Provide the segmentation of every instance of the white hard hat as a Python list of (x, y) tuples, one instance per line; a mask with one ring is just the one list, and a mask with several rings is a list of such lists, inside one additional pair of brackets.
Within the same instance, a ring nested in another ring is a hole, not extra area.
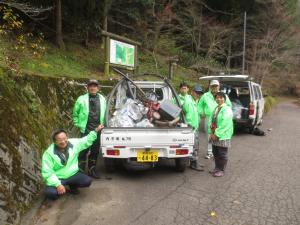
[(218, 85), (219, 87), (220, 84), (218, 80), (211, 80), (210, 82), (210, 86), (214, 85)]

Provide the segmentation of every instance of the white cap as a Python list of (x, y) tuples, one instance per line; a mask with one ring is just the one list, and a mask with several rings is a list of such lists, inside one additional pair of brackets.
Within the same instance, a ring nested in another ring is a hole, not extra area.
[(211, 80), (210, 82), (210, 86), (214, 85), (218, 85), (219, 87), (220, 84), (218, 80)]

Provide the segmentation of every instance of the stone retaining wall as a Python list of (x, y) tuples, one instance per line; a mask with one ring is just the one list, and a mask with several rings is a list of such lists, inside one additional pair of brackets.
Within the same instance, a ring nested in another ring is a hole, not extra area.
[(75, 136), (79, 133), (72, 125), (71, 114), (71, 110), (77, 97), (85, 92), (85, 88), (82, 84), (83, 80), (74, 80), (58, 78), (48, 78), (36, 76), (15, 76), (9, 75), (6, 71), (0, 70), (0, 175), (0, 224), (6, 225), (17, 224), (21, 216), (29, 207), (39, 192), (41, 187), (40, 164), (40, 159), (43, 152), (50, 143), (50, 138), (51, 131), (55, 128), (65, 128), (71, 131), (71, 136)]

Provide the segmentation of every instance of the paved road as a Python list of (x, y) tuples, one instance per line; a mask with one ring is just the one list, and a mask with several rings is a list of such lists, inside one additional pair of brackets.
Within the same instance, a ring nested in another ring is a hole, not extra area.
[(266, 117), (263, 125), (264, 129), (272, 128), (264, 138), (247, 134), (238, 134), (233, 139), (233, 146), (230, 152), (230, 159), (225, 178), (213, 178), (207, 171), (212, 168), (213, 160), (204, 160), (206, 165), (206, 172), (199, 173), (188, 169), (185, 173), (175, 173), (170, 166), (165, 166), (141, 173), (129, 173), (120, 171), (114, 174), (112, 181), (104, 180), (95, 181), (89, 189), (82, 190), (79, 196), (66, 196), (53, 203), (46, 202), (40, 209), (37, 215), (31, 224), (48, 225), (189, 225), (197, 224), (244, 225), (300, 225), (300, 174), (298, 170), (300, 165), (300, 108), (289, 101), (279, 105), (274, 109), (271, 115)]

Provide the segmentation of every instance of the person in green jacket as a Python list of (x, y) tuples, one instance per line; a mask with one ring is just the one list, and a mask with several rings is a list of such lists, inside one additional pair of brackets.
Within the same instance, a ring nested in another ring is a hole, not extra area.
[[(183, 105), (186, 98), (190, 98), (191, 97), (188, 93), (189, 91), (189, 87), (187, 83), (183, 82), (181, 82), (179, 88), (180, 88), (179, 92), (180, 92), (178, 96), (179, 101), (179, 105), (181, 106)], [(173, 102), (176, 103), (175, 99), (173, 99)]]
[(184, 82), (180, 84), (180, 93), (178, 96), (183, 112), (184, 113), (187, 125), (193, 128), (195, 135), (195, 140), (193, 156), (190, 159), (190, 168), (191, 168), (198, 171), (203, 171), (203, 169), (198, 163), (198, 144), (199, 138), (198, 136), (199, 118), (196, 102), (192, 96), (188, 94), (189, 90), (188, 84), (184, 83)]
[[(220, 88), (220, 84), (218, 80), (211, 80), (210, 83), (210, 90), (203, 95), (200, 99), (198, 105), (198, 110), (200, 115), (205, 118), (204, 123), (204, 127), (206, 134), (208, 130), (208, 121), (211, 116), (213, 111), (217, 105), (217, 104), (214, 97), (217, 92), (219, 92)], [(208, 141), (207, 154), (205, 157), (207, 159), (211, 158), (213, 156), (212, 151), (212, 145)], [(231, 103), (228, 97), (226, 95), (225, 104), (231, 107)]]
[(197, 128), (195, 131), (195, 136), (194, 153), (192, 159), (191, 157), (190, 166), (191, 168), (198, 171), (204, 171), (203, 167), (205, 166), (199, 163), (198, 151), (199, 153), (199, 138), (200, 136), (199, 131), (198, 127), (199, 129), (200, 120), (201, 118), (198, 111), (198, 104), (200, 99), (203, 94), (203, 90), (201, 86), (199, 85), (195, 85), (192, 91), (192, 93), (193, 101), (195, 106), (195, 110), (193, 114), (194, 120), (193, 118), (194, 123), (198, 123)]
[[(189, 87), (187, 83), (183, 82), (180, 85), (180, 93), (178, 96), (180, 106), (182, 109), (185, 116), (187, 125), (191, 126), (194, 129), (192, 130), (197, 130), (199, 125), (199, 120), (196, 115), (197, 115), (197, 109), (196, 104), (192, 96), (188, 94), (189, 90)], [(173, 103), (176, 104), (176, 102), (175, 98), (172, 99)]]
[[(89, 132), (93, 130), (100, 124), (105, 125), (106, 101), (104, 96), (98, 93), (99, 89), (100, 89), (98, 81), (93, 79), (88, 81), (87, 86), (88, 93), (80, 96), (77, 100), (74, 106), (73, 111), (73, 121), (74, 125), (80, 129), (81, 137), (86, 136)], [(96, 179), (100, 178), (96, 171), (96, 164), (100, 149), (100, 134), (98, 134), (96, 139), (93, 144), (88, 151), (82, 152), (79, 156), (79, 166), (82, 171), (86, 171), (86, 161), (87, 163), (88, 171), (88, 175)]]
[(212, 149), (215, 161), (215, 168), (212, 172), (214, 177), (220, 177), (224, 176), (224, 172), (227, 164), (228, 158), (228, 149), (231, 145), (231, 140), (233, 133), (233, 115), (231, 107), (225, 104), (226, 95), (222, 92), (218, 92), (215, 96), (216, 101), (217, 105), (212, 114), (209, 120), (209, 127), (208, 132), (210, 136), (210, 141), (212, 144)]
[(66, 193), (66, 186), (69, 186), (71, 194), (79, 194), (78, 187), (89, 187), (91, 183), (91, 178), (84, 174), (79, 172), (78, 163), (78, 157), (79, 153), (83, 151), (93, 144), (93, 143), (97, 138), (97, 134), (103, 127), (103, 125), (99, 125), (94, 131), (90, 131), (88, 135), (82, 138), (78, 139), (69, 139), (65, 130), (61, 129), (54, 131), (52, 135), (52, 143), (43, 154), (42, 159), (42, 168), (41, 172), (43, 180), (46, 184), (45, 193), (46, 197), (55, 200), (60, 196)]

